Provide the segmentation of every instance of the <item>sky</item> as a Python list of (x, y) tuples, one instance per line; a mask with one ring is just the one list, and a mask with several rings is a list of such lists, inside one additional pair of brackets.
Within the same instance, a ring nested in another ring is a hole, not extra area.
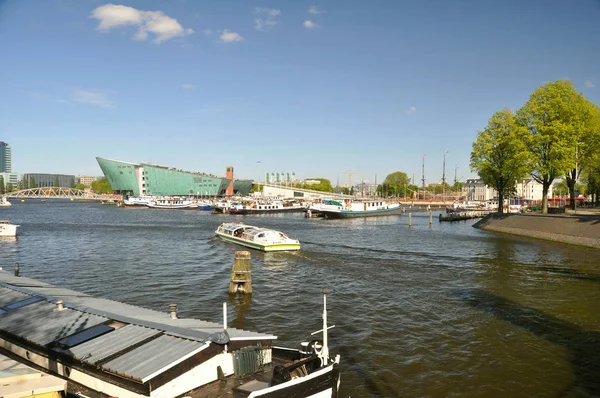
[(420, 185), (424, 164), (426, 184), (476, 177), (468, 165), (473, 142), (493, 113), (506, 107), (517, 110), (537, 87), (549, 81), (568, 79), (590, 100), (600, 105), (600, 0), (531, 0), (481, 1), (477, 0), (281, 1), (236, 1), (150, 0), (105, 2), (89, 0), (0, 0), (0, 140), (12, 146), (13, 172), (102, 175), (95, 157), (150, 163), (225, 176), (226, 166), (233, 166), (237, 178), (263, 179), (266, 172), (294, 173), (297, 178), (327, 177), (332, 183), (382, 182), (388, 174), (401, 170)]

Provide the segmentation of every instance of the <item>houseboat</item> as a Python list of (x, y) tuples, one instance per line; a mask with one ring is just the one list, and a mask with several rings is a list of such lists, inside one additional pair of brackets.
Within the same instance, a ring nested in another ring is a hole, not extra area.
[(328, 344), (328, 330), (332, 328), (327, 322), (326, 293), (324, 289), (322, 329), (311, 334), (322, 334), (322, 339), (300, 344), (298, 349), (279, 347), (272, 345), (277, 336), (228, 327), (227, 321), (227, 304), (223, 303), (223, 323), (179, 318), (175, 304), (170, 304), (169, 311), (160, 312), (91, 296), (25, 277), (18, 277), (0, 270), (0, 348), (14, 359), (67, 380), (70, 395), (82, 392), (87, 396), (131, 398), (151, 397), (156, 398), (190, 395), (200, 397), (337, 397), (340, 383), (340, 355), (330, 355)]
[(341, 201), (332, 200), (327, 203), (319, 205), (316, 209), (326, 218), (349, 218), (360, 217), (383, 216), (403, 213), (403, 209), (401, 204), (397, 202), (388, 202), (384, 200), (366, 201), (353, 201), (349, 200)]
[(21, 226), (13, 224), (9, 221), (4, 220), (0, 220), (0, 237), (12, 237), (16, 236), (17, 230), (17, 228)]

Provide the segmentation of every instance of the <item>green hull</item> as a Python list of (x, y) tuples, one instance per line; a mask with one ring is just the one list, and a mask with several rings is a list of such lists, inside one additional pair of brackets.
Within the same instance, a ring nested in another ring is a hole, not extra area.
[(388, 209), (372, 210), (360, 211), (342, 210), (338, 211), (322, 210), (321, 213), (327, 218), (353, 218), (364, 217), (383, 216), (399, 214), (403, 214), (403, 208), (396, 208), (394, 209)]

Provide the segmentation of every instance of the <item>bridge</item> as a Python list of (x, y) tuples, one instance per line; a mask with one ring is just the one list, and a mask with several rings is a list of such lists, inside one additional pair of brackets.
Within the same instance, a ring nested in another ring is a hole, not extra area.
[(43, 187), (39, 188), (34, 188), (16, 191), (0, 195), (0, 197), (10, 198), (27, 199), (62, 199), (85, 200), (96, 200), (100, 201), (106, 198), (98, 194), (96, 194), (90, 191), (86, 191), (77, 189), (57, 187)]

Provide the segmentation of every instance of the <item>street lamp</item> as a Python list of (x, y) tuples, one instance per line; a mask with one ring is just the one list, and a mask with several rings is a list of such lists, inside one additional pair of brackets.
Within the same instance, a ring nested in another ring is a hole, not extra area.
[(259, 175), (258, 182), (257, 187), (258, 185), (258, 191), (260, 194), (260, 176), (262, 172), (262, 170), (260, 166), (261, 162), (262, 163), (260, 160), (256, 162), (259, 166), (258, 165), (259, 171)]

